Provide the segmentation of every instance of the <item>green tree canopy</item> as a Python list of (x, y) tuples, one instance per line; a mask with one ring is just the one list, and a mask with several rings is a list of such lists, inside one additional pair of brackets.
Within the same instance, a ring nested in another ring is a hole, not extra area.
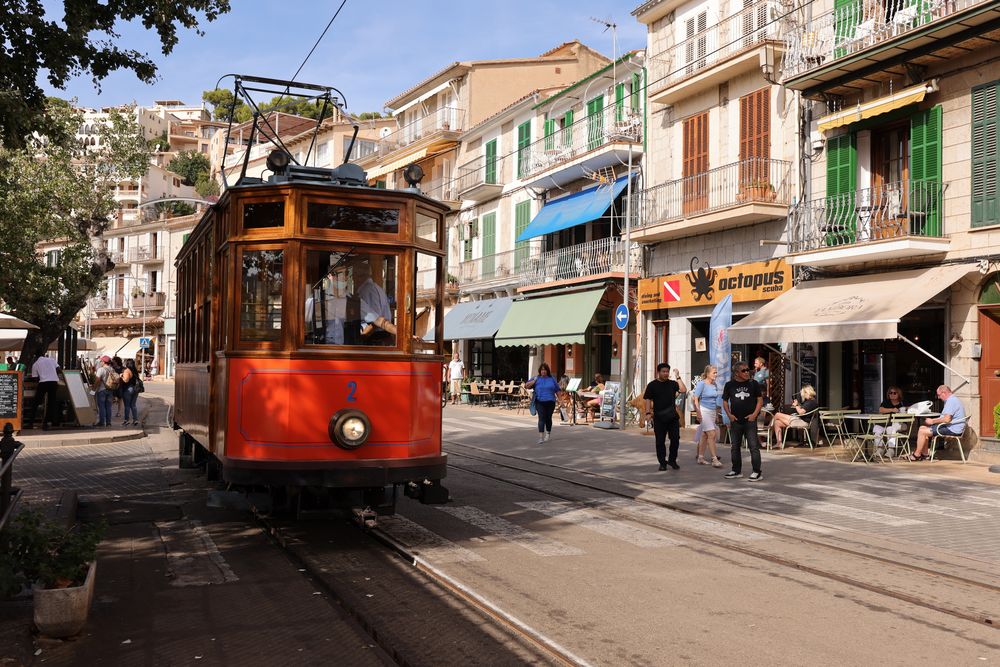
[[(100, 288), (110, 267), (106, 253), (100, 249), (100, 240), (117, 206), (112, 195), (116, 182), (139, 179), (147, 171), (151, 154), (133, 114), (112, 112), (110, 122), (98, 129), (102, 139), (100, 148), (86, 151), (72, 137), (82, 122), (82, 116), (58, 99), (46, 106), (45, 123), (54, 129), (52, 136), (32, 140), (21, 149), (0, 145), (0, 299), (12, 313), (40, 327), (38, 331), (29, 331), (22, 349), (22, 358), (27, 364), (44, 351)], [(56, 266), (47, 266), (37, 250), (43, 243), (57, 244), (61, 252)], [(58, 142), (51, 137), (65, 138)]]
[(175, 156), (167, 166), (170, 171), (182, 177), (186, 185), (195, 185), (200, 178), (210, 172), (211, 165), (207, 156), (197, 151), (182, 151)]
[(177, 0), (169, 2), (150, 2), (146, 0), (115, 0), (108, 2), (89, 0), (62, 0), (63, 16), (58, 20), (45, 8), (56, 9), (57, 3), (44, 3), (39, 0), (6, 0), (0, 3), (0, 41), (3, 45), (0, 73), (0, 142), (10, 147), (23, 147), (34, 131), (51, 138), (59, 128), (58, 123), (50, 124), (45, 95), (37, 83), (41, 72), (53, 88), (63, 89), (70, 78), (89, 75), (96, 86), (111, 73), (120, 70), (131, 70), (143, 83), (154, 83), (158, 67), (147, 54), (120, 45), (119, 23), (135, 21), (159, 36), (162, 54), (168, 55), (178, 42), (178, 27), (198, 30), (200, 17), (210, 22), (230, 10), (230, 0)]
[[(232, 91), (220, 88), (203, 92), (202, 99), (212, 107), (212, 115), (215, 120), (228, 120), (231, 109), (235, 111), (234, 122), (241, 123), (251, 120), (253, 116), (253, 109), (244, 101), (235, 99)], [(258, 106), (262, 113), (274, 111), (315, 119), (319, 119), (323, 107), (322, 102), (286, 96), (276, 96)], [(335, 111), (331, 104), (326, 110), (323, 118), (330, 118)]]

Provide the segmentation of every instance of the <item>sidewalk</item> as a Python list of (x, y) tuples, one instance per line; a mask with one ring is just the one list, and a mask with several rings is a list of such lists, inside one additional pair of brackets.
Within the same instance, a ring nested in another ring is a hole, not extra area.
[(390, 664), (387, 658), (351, 620), (333, 606), (241, 512), (207, 507), (208, 486), (198, 472), (176, 468), (176, 436), (167, 425), (173, 388), (157, 382), (156, 391), (144, 394), (142, 413), (145, 432), (116, 428), (36, 431), (19, 438), (27, 445), (14, 466), (15, 484), (24, 488), (24, 507), (47, 509), (69, 488), (78, 493), (80, 520), (106, 520), (108, 529), (98, 555), (95, 598), (87, 625), (80, 635), (64, 642), (31, 636), (31, 601), (0, 602), (0, 665), (181, 664)]

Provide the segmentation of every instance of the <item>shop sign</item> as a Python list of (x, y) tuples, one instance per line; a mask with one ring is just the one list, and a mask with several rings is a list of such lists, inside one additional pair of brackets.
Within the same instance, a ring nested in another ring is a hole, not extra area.
[(689, 272), (639, 280), (639, 310), (644, 311), (669, 308), (716, 304), (728, 295), (732, 295), (733, 302), (761, 301), (771, 299), (792, 288), (791, 271), (783, 259), (732, 265), (719, 268), (700, 262), (697, 257), (692, 257)]

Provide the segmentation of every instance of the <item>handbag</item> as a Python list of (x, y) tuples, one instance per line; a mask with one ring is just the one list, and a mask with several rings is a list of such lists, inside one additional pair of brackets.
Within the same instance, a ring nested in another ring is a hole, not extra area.
[(529, 413), (533, 416), (537, 416), (537, 412), (536, 399), (535, 394), (533, 393), (530, 400), (529, 405)]
[(142, 379), (137, 377), (136, 380), (136, 393), (144, 393), (145, 390), (144, 385)]

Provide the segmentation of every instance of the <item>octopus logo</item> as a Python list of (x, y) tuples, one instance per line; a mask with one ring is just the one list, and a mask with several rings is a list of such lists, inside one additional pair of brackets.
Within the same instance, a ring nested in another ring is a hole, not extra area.
[(836, 317), (847, 313), (860, 311), (866, 305), (866, 300), (860, 296), (853, 296), (840, 299), (815, 309), (812, 314), (816, 317)]
[(694, 294), (695, 302), (700, 301), (703, 297), (707, 300), (711, 299), (715, 291), (714, 285), (717, 275), (717, 271), (710, 266), (707, 262), (703, 266), (695, 267), (699, 261), (697, 257), (692, 257), (690, 264), (690, 272), (686, 276)]

